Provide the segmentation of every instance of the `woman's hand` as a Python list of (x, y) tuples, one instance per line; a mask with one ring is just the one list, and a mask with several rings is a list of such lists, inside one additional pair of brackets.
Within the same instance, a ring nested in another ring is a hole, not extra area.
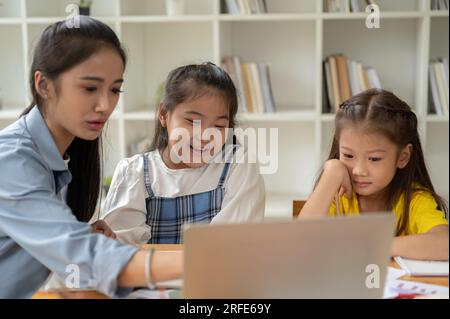
[(115, 234), (105, 221), (101, 220), (99, 220), (94, 223), (91, 225), (93, 233), (100, 233), (110, 238), (115, 239), (116, 239), (116, 235)]

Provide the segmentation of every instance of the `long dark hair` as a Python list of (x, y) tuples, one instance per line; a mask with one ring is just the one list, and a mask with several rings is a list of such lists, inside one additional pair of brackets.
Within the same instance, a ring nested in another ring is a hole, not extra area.
[(357, 125), (370, 132), (376, 132), (384, 135), (397, 146), (399, 150), (410, 144), (412, 145), (412, 153), (408, 164), (402, 169), (397, 169), (394, 177), (388, 187), (386, 209), (391, 211), (399, 198), (404, 193), (405, 199), (404, 210), (396, 231), (397, 235), (404, 233), (407, 227), (409, 216), (409, 210), (411, 198), (414, 192), (421, 189), (431, 193), (438, 203), (438, 208), (448, 215), (448, 208), (444, 199), (437, 195), (426, 167), (422, 148), (417, 127), (417, 118), (409, 105), (390, 92), (378, 89), (370, 89), (354, 96), (343, 102), (340, 106), (335, 118), (335, 131), (332, 145), (328, 159), (339, 159), (339, 139), (342, 129), (351, 125)]
[[(118, 38), (112, 29), (104, 23), (86, 16), (79, 16), (79, 27), (64, 21), (57, 22), (47, 27), (43, 32), (34, 50), (33, 59), (29, 76), (29, 82), (32, 98), (32, 103), (21, 115), (27, 114), (36, 104), (41, 110), (45, 110), (45, 102), (36, 90), (34, 76), (36, 71), (41, 71), (44, 76), (54, 82), (58, 92), (58, 78), (61, 74), (86, 60), (93, 54), (105, 46), (115, 49), (122, 59), (125, 68), (127, 59), (126, 54)], [(95, 211), (101, 185), (101, 155), (102, 145), (100, 137), (92, 141), (84, 140), (76, 137), (66, 152), (70, 157), (69, 168), (72, 175), (72, 182), (68, 185), (67, 198), (67, 203), (78, 220), (86, 222), (90, 220)]]
[[(236, 124), (236, 114), (238, 110), (238, 99), (235, 87), (231, 78), (225, 70), (210, 62), (206, 62), (201, 64), (194, 64), (182, 66), (175, 69), (170, 72), (165, 81), (162, 105), (162, 110), (166, 112), (172, 111), (176, 106), (184, 102), (195, 99), (207, 90), (216, 90), (223, 95), (229, 107), (230, 128), (234, 128)], [(157, 111), (154, 136), (150, 149), (152, 151), (157, 150), (162, 151), (167, 147), (169, 138), (167, 129), (160, 124), (158, 109)], [(234, 136), (232, 140), (236, 141)]]

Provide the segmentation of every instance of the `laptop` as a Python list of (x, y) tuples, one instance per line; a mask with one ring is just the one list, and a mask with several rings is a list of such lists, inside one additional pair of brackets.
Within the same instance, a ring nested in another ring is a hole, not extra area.
[(341, 298), (382, 298), (383, 290), (395, 227), (395, 216), (391, 213), (374, 213), (374, 214), (351, 217), (301, 219), (286, 221), (276, 221), (248, 224), (216, 225), (191, 225), (184, 231), (185, 269), (182, 298), (254, 299)]

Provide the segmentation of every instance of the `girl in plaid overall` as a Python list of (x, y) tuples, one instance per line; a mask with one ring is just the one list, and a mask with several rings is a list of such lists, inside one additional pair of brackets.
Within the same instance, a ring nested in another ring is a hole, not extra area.
[(194, 194), (170, 198), (155, 196), (152, 190), (148, 169), (148, 158), (146, 154), (143, 154), (145, 187), (148, 195), (146, 200), (147, 216), (147, 223), (151, 229), (151, 237), (148, 243), (163, 244), (178, 244), (182, 243), (182, 236), (183, 225), (193, 223), (209, 223), (220, 210), (224, 196), (224, 183), (228, 173), (230, 165), (230, 162), (225, 163), (220, 179), (216, 188), (210, 191)]

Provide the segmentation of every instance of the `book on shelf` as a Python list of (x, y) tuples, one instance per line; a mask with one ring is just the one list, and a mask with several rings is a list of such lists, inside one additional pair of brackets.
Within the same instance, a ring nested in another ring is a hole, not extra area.
[(250, 70), (252, 79), (254, 92), (251, 92), (254, 94), (256, 102), (255, 105), (258, 114), (259, 113), (264, 113), (264, 109), (261, 86), (261, 83), (259, 75), (258, 67), (256, 63), (249, 63)]
[(431, 91), (429, 95), (430, 105), (430, 113), (436, 114), (440, 116), (449, 116), (449, 72), (448, 59), (439, 58), (430, 62), (429, 71), (429, 86)]
[(267, 13), (267, 5), (266, 0), (222, 0), (221, 3), (222, 13), (227, 13), (231, 15), (242, 15), (259, 14), (263, 14)]
[(346, 13), (361, 12), (365, 12), (366, 5), (376, 4), (375, 0), (325, 0), (324, 6), (325, 12), (336, 13)]
[(332, 87), (331, 85), (327, 85), (327, 83), (331, 83), (331, 71), (330, 64), (325, 61), (323, 61), (323, 65), (322, 66), (324, 74), (323, 73), (322, 80), (322, 86), (325, 91), (326, 88), (327, 92), (322, 93), (322, 113), (327, 113), (329, 112), (328, 108), (330, 107), (334, 109), (334, 103)]
[(449, 10), (449, 0), (431, 0), (431, 10)]
[(339, 89), (338, 70), (337, 72), (336, 58), (333, 56), (331, 56), (328, 63), (330, 64), (331, 80), (327, 85), (331, 86), (332, 90), (330, 91), (333, 92), (333, 96), (332, 101), (333, 99), (333, 104), (329, 104), (332, 105), (334, 110), (337, 110), (339, 106), (341, 99)]
[(232, 79), (236, 87), (239, 99), (239, 112), (258, 113), (272, 113), (276, 111), (270, 75), (270, 68), (268, 64), (262, 63), (249, 62), (243, 63), (239, 57), (233, 56), (227, 56), (222, 59), (222, 66)]
[(248, 69), (248, 65), (246, 64), (241, 64), (240, 66), (242, 73), (243, 77), (242, 86), (238, 89), (245, 97), (246, 98), (242, 100), (245, 101), (247, 107), (246, 109), (242, 108), (240, 108), (242, 111), (247, 112), (253, 112), (253, 102), (251, 93), (250, 82), (250, 73)]
[(364, 83), (360, 83), (358, 71), (357, 62), (355, 61), (350, 61), (350, 59), (347, 63), (348, 73), (349, 74), (350, 92), (357, 92), (364, 91), (363, 84)]
[(348, 65), (350, 61), (348, 60), (346, 56), (342, 55), (336, 55), (335, 59), (336, 59), (337, 70), (338, 78), (339, 93), (340, 93), (341, 102), (347, 100), (352, 94), (351, 95), (350, 81), (347, 64)]
[(238, 95), (239, 105), (241, 111), (247, 112), (248, 108), (246, 98), (244, 97), (243, 80), (243, 73), (241, 67), (241, 62), (239, 56), (235, 56), (231, 57), (226, 57), (222, 59), (222, 67), (225, 69), (232, 79), (234, 84), (235, 84)]
[(381, 83), (377, 72), (374, 68), (368, 67), (364, 67), (362, 63), (348, 58), (342, 54), (328, 56), (323, 63), (323, 69), (325, 82), (324, 93), (327, 96), (323, 99), (326, 103), (324, 108), (327, 112), (336, 111), (341, 103), (350, 97), (371, 88), (381, 88)]
[(367, 75), (369, 84), (369, 88), (382, 88), (378, 73), (375, 68), (367, 68)]
[(269, 66), (266, 64), (258, 64), (259, 72), (261, 79), (262, 90), (264, 105), (265, 109), (263, 110), (267, 113), (274, 113), (275, 111), (275, 102), (273, 96), (272, 87), (270, 77), (270, 73)]

